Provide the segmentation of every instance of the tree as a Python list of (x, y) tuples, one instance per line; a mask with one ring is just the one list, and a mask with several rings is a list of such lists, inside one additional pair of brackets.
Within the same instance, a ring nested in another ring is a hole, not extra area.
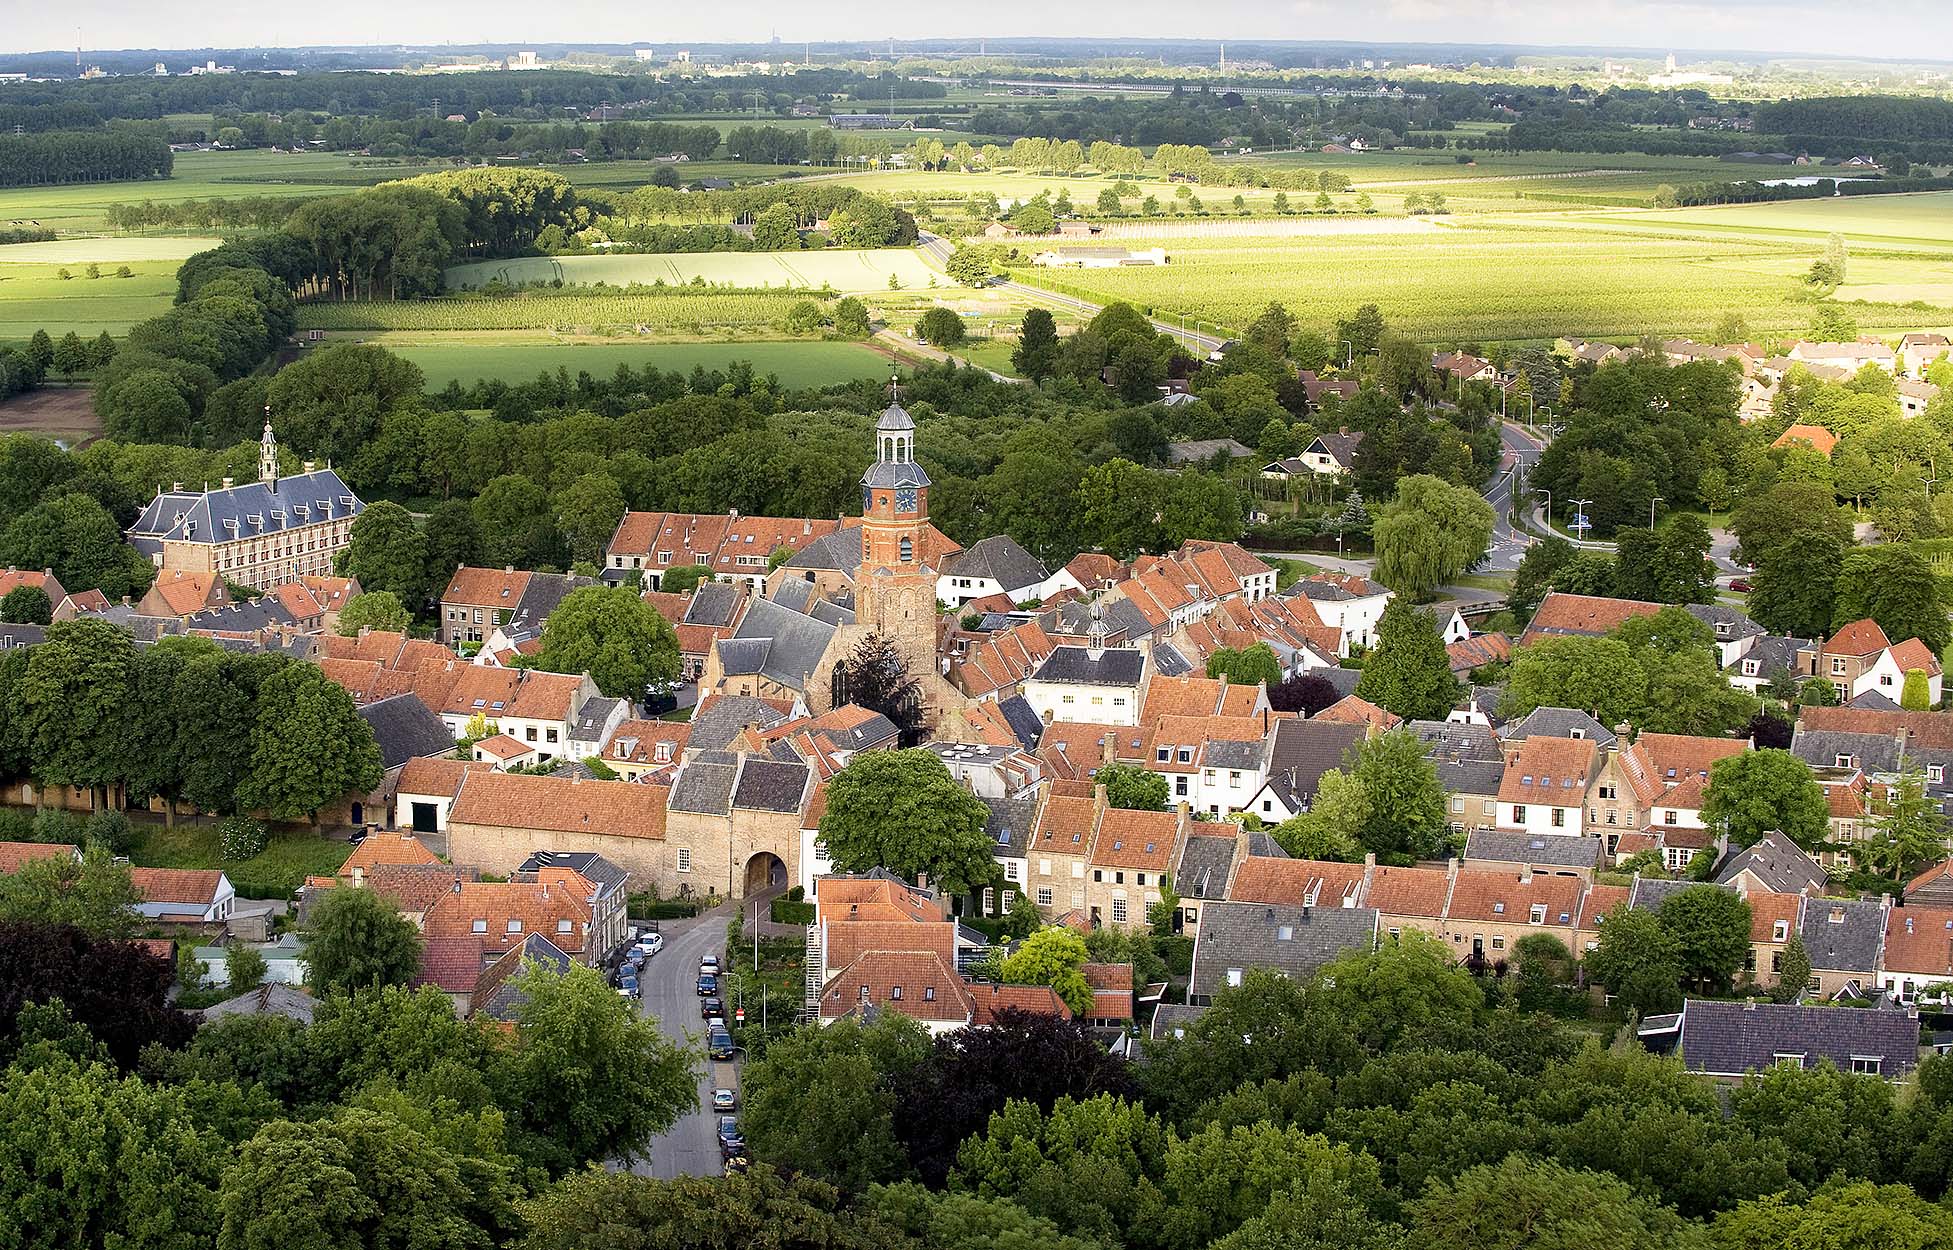
[(823, 1028), (796, 1030), (775, 1040), (746, 1065), (742, 1076), (743, 1120), (753, 1157), (791, 1173), (802, 1174), (855, 1193), (875, 1182), (899, 1178), (907, 1164), (893, 1130), (894, 1084), (930, 1057), (931, 1041), (921, 1025), (898, 1012), (886, 1012), (866, 1026), (850, 1016)]
[(689, 594), (702, 582), (713, 580), (710, 569), (701, 563), (671, 567), (661, 577), (658, 588), (668, 593)]
[(348, 1106), (329, 1119), (304, 1122), (278, 1120), (267, 1124), (240, 1147), (236, 1161), (224, 1174), (218, 1205), (223, 1217), (217, 1250), (321, 1250), (335, 1245), (407, 1249), (414, 1246), (485, 1247), (493, 1244), (490, 1228), (477, 1226), (477, 1218), (512, 1193), (512, 1181), (504, 1174), (497, 1184), (476, 1189), (463, 1179), (463, 1163), (456, 1155), (390, 1114)]
[(828, 782), (828, 803), (820, 823), (820, 833), (837, 871), (858, 872), (881, 867), (914, 881), (923, 873), (948, 894), (968, 893), (992, 881), (997, 874), (990, 837), (984, 832), (989, 811), (980, 800), (955, 781), (942, 761), (932, 752), (917, 750), (858, 753)]
[(1011, 355), (1012, 368), (1033, 382), (1041, 382), (1055, 373), (1058, 345), (1055, 321), (1049, 309), (1033, 308), (1025, 313), (1020, 326), (1018, 342)]
[(603, 561), (608, 544), (626, 510), (623, 492), (615, 479), (606, 473), (589, 473), (578, 477), (556, 497), (556, 524), (569, 543), (572, 559), (600, 565)]
[(789, 203), (780, 200), (762, 210), (754, 217), (751, 237), (755, 250), (765, 251), (798, 250), (802, 245), (798, 227), (797, 214)]
[(1001, 964), (1000, 975), (1005, 984), (1050, 986), (1078, 1018), (1088, 1015), (1093, 1002), (1093, 991), (1081, 971), (1088, 958), (1084, 940), (1073, 930), (1060, 926), (1050, 926), (1033, 933)]
[[(1902, 688), (1900, 703), (1901, 708), (1908, 711), (1928, 711), (1931, 705), (1929, 678), (1924, 669), (1913, 668), (1906, 671)], [(0, 602), (0, 618), (4, 618), (4, 602)]]
[(1093, 775), (1094, 783), (1106, 787), (1108, 805), (1117, 809), (1160, 812), (1167, 809), (1168, 787), (1164, 776), (1134, 765), (1114, 763), (1100, 766)]
[[(681, 1244), (691, 1250), (748, 1250), (775, 1240), (794, 1247), (869, 1250), (887, 1236), (874, 1221), (847, 1213), (840, 1189), (808, 1175), (787, 1176), (760, 1164), (748, 1172), (727, 1177), (681, 1176), (669, 1179), (594, 1169), (569, 1176), (522, 1205), (527, 1234), (512, 1245), (522, 1250), (583, 1250), (599, 1244), (609, 1250), (654, 1250)], [(947, 1250), (988, 1250), (983, 1242)]]
[(46, 591), (39, 586), (23, 584), (15, 587), (0, 598), (0, 622), (46, 625), (50, 623), (53, 605)]
[(1713, 885), (1694, 885), (1664, 899), (1656, 915), (1672, 939), (1685, 978), (1709, 994), (1724, 994), (1750, 954), (1751, 907), (1739, 894)]
[(134, 908), (143, 898), (133, 885), (128, 865), (117, 862), (110, 847), (89, 845), (78, 861), (72, 854), (63, 853), (29, 861), (12, 874), (0, 875), (0, 923), (20, 922), (71, 926), (97, 938), (126, 938), (136, 934), (139, 918)]
[(1701, 519), (1693, 514), (1679, 514), (1664, 522), (1659, 532), (1655, 588), (1657, 601), (1676, 604), (1711, 603), (1715, 598), (1714, 569), (1708, 558), (1713, 543), (1707, 527)]
[(1369, 811), (1359, 835), (1365, 847), (1386, 861), (1401, 863), (1438, 854), (1447, 832), (1446, 795), (1422, 743), (1411, 731), (1399, 729), (1363, 740), (1356, 745), (1351, 776), (1362, 785)]
[(339, 636), (356, 638), (366, 631), (388, 631), (404, 633), (412, 627), (412, 617), (397, 595), (390, 591), (368, 591), (354, 596), (341, 608), (336, 632)]
[(1938, 802), (1927, 795), (1925, 777), (1916, 764), (1909, 761), (1881, 796), (1874, 797), (1870, 836), (1854, 850), (1867, 868), (1900, 881), (1920, 865), (1945, 856), (1947, 825)]
[(619, 999), (598, 970), (575, 963), (563, 970), (532, 962), (517, 975), (522, 1001), (516, 1016), (513, 1052), (498, 1073), (499, 1104), (514, 1109), (519, 1130), (530, 1140), (548, 1143), (546, 1149), (526, 1148), (525, 1156), (540, 1159), (557, 1175), (606, 1159), (646, 1159), (651, 1139), (696, 1105), (698, 1079), (693, 1049), (667, 1037), (654, 1020), (643, 1017)]
[(1385, 321), (1375, 304), (1366, 304), (1359, 307), (1350, 318), (1337, 321), (1337, 337), (1350, 341), (1352, 354), (1360, 356), (1373, 350), (1378, 346), (1386, 328)]
[(237, 994), (255, 988), (261, 984), (267, 972), (267, 963), (264, 957), (255, 947), (244, 941), (234, 939), (226, 946), (225, 959), (228, 989)]
[(1209, 658), (1205, 667), (1208, 678), (1226, 678), (1231, 684), (1273, 686), (1279, 684), (1282, 678), (1281, 662), (1267, 643), (1258, 642), (1239, 650), (1226, 647), (1218, 648)]
[(105, 431), (113, 437), (130, 441), (188, 443), (192, 414), (191, 404), (171, 375), (160, 369), (131, 369), (104, 385), (95, 398), (95, 407), (102, 420)]
[(1784, 749), (1765, 748), (1727, 756), (1713, 763), (1702, 807), (1702, 818), (1709, 827), (1726, 833), (1732, 850), (1750, 846), (1767, 832), (1780, 831), (1805, 850), (1816, 850), (1829, 836), (1829, 804), (1806, 762)]
[(238, 804), (244, 809), (261, 809), (277, 820), (315, 819), (318, 810), (351, 794), (366, 794), (380, 787), (384, 774), (372, 728), (359, 714), (347, 692), (311, 664), (291, 664), (264, 682), (259, 692), (258, 711), (249, 769), (239, 783)]
[(418, 400), (425, 391), (425, 379), (419, 367), (381, 347), (342, 341), (316, 349), (276, 373), (267, 390), (267, 403), (276, 415), (280, 440), (302, 455), (344, 463), (352, 463), (363, 449), (378, 442), (383, 420), (406, 402)]
[(846, 339), (860, 339), (868, 337), (871, 332), (871, 326), (868, 308), (860, 299), (848, 295), (837, 302), (833, 311), (833, 322), (836, 336)]
[(1086, 471), (1076, 487), (1073, 531), (1088, 545), (1099, 548), (1119, 560), (1127, 560), (1155, 546), (1158, 491), (1151, 472), (1127, 460), (1115, 457)]
[(1618, 639), (1569, 636), (1548, 636), (1515, 650), (1508, 673), (1507, 692), (1501, 703), (1501, 714), (1520, 717), (1540, 706), (1570, 707), (1588, 711), (1605, 725), (1638, 716), (1646, 704), (1647, 676), (1627, 646)]
[(1783, 1247), (1834, 1247), (1838, 1250), (1940, 1250), (1953, 1243), (1953, 1214), (1945, 1205), (1929, 1203), (1911, 1188), (1901, 1185), (1879, 1185), (1841, 1175), (1801, 1203), (1787, 1192), (1753, 1199), (1717, 1217), (1712, 1232), (1717, 1250), (1778, 1250)]
[(932, 307), (923, 313), (916, 325), (917, 334), (925, 342), (938, 347), (945, 348), (960, 345), (968, 335), (962, 317), (951, 309), (939, 305)]
[(1832, 534), (1809, 534), (1795, 540), (1785, 540), (1759, 557), (1745, 609), (1759, 624), (1779, 635), (1813, 639), (1829, 633), (1834, 615), (1836, 584), (1844, 560), (1845, 546)]
[(1644, 1016), (1676, 1010), (1682, 1001), (1678, 986), (1685, 972), (1677, 941), (1653, 911), (1631, 909), (1624, 903), (1605, 915), (1597, 945), (1584, 959), (1587, 975), (1617, 997), (1624, 1006)]
[(97, 588), (112, 600), (125, 595), (139, 595), (149, 584), (154, 573), (148, 561), (123, 541), (116, 519), (90, 495), (77, 492), (56, 493), (17, 515), (0, 533), (0, 559), (13, 568), (51, 569), (65, 588)]
[(1838, 574), (1832, 627), (1836, 629), (1859, 619), (1871, 618), (1894, 643), (1917, 637), (1934, 656), (1944, 653), (1953, 637), (1953, 623), (1949, 621), (1936, 576), (1923, 557), (1907, 546), (1884, 545), (1846, 553)]
[(117, 625), (101, 620), (83, 619), (47, 626), (44, 642), (30, 650), (25, 670), (13, 686), (9, 728), (42, 782), (105, 789), (126, 777), (133, 750), (127, 711), (134, 686), (135, 644)]
[(641, 700), (652, 687), (675, 680), (678, 675), (678, 644), (673, 627), (635, 592), (625, 587), (583, 586), (568, 594), (546, 620), (534, 666), (553, 673), (588, 674), (605, 696)]
[(1279, 359), (1287, 355), (1296, 324), (1293, 316), (1280, 302), (1270, 301), (1247, 328), (1244, 335), (1245, 340), (1260, 347), (1270, 355)]
[(1355, 863), (1363, 854), (1362, 835), (1371, 817), (1370, 799), (1361, 781), (1338, 769), (1329, 769), (1319, 777), (1317, 792), (1308, 810), (1276, 826), (1270, 835), (1291, 858)]
[(884, 715), (896, 728), (903, 746), (918, 745), (924, 728), (920, 686), (916, 678), (908, 673), (906, 664), (891, 638), (879, 633), (871, 633), (837, 664), (834, 679), (836, 705), (854, 704)]
[(1462, 573), (1482, 558), (1489, 544), (1495, 519), (1490, 505), (1471, 488), (1452, 485), (1433, 475), (1415, 474), (1399, 481), (1397, 497), (1380, 510), (1374, 531), (1377, 580), (1400, 594), (1419, 598)]
[(1443, 720), (1458, 702), (1462, 687), (1453, 674), (1444, 642), (1432, 615), (1417, 609), (1401, 596), (1390, 599), (1377, 628), (1377, 645), (1366, 658), (1355, 694), (1405, 720)]
[(410, 513), (401, 505), (384, 500), (369, 504), (353, 522), (349, 532), (347, 546), (341, 557), (343, 572), (357, 580), (365, 592), (390, 592), (402, 604), (423, 605), (428, 599), (428, 556), (426, 541)]
[(106, 1049), (108, 1059), (120, 1069), (133, 1069), (143, 1048), (153, 1043), (173, 1048), (186, 1044), (195, 1030), (194, 1021), (167, 1001), (176, 976), (173, 961), (152, 953), (112, 932), (99, 938), (71, 924), (0, 919), (0, 1039), (15, 1039), (20, 1034), (22, 1014), (32, 1005), (61, 1001), (70, 1017)]
[(1299, 711), (1310, 717), (1341, 700), (1342, 696), (1328, 679), (1315, 672), (1303, 672), (1289, 677), (1267, 690), (1271, 708), (1277, 711)]
[(962, 285), (976, 287), (985, 285), (993, 273), (993, 251), (986, 245), (970, 245), (959, 245), (945, 262), (944, 268), (950, 278)]
[(422, 938), (412, 922), (398, 912), (385, 893), (342, 885), (325, 893), (313, 908), (305, 948), (308, 981), (320, 994), (377, 986), (404, 985), (420, 971)]
[(1809, 955), (1800, 935), (1792, 933), (1782, 952), (1778, 967), (1778, 982), (1771, 994), (1772, 1000), (1781, 1003), (1795, 1003), (1802, 997), (1809, 984), (1812, 968)]
[(1498, 1164), (1471, 1168), (1452, 1182), (1437, 1182), (1409, 1209), (1413, 1243), (1462, 1250), (1601, 1250), (1605, 1247), (1633, 1247), (1637, 1250), (1686, 1250), (1700, 1244), (1697, 1234), (1672, 1211), (1637, 1195), (1619, 1179), (1603, 1173), (1573, 1169), (1514, 1153)]

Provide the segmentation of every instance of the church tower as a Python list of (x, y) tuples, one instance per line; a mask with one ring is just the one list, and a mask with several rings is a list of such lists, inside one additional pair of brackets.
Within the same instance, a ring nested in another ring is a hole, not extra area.
[(862, 559), (855, 583), (855, 608), (857, 623), (889, 638), (900, 652), (911, 676), (921, 679), (936, 672), (936, 571), (926, 563), (927, 499), (930, 478), (914, 460), (915, 422), (899, 405), (899, 394), (892, 394), (891, 402), (877, 422), (877, 459), (863, 476)]
[(259, 481), (268, 489), (275, 491), (279, 475), (279, 465), (277, 447), (271, 424), (269, 407), (266, 407), (266, 418), (261, 440)]

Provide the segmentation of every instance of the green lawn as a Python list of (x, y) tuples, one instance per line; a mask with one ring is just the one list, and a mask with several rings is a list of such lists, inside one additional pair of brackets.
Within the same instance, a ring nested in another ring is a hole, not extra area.
[[(72, 330), (89, 339), (105, 329), (119, 337), (134, 323), (162, 313), (170, 307), (176, 287), (176, 259), (144, 260), (133, 256), (117, 257), (113, 252), (130, 243), (185, 244), (190, 240), (129, 240), (103, 239), (0, 246), (0, 342), (25, 340), (37, 329), (45, 329), (57, 339)], [(102, 244), (110, 254), (94, 258), (102, 265), (102, 277), (85, 278), (85, 263), (75, 263), (69, 252), (86, 250), (87, 244)], [(125, 259), (133, 275), (127, 279), (113, 276)], [(64, 281), (58, 274), (65, 267), (72, 276)], [(59, 249), (51, 260), (40, 259), (53, 249)]]
[(784, 387), (811, 388), (840, 384), (857, 378), (884, 378), (891, 368), (886, 358), (858, 343), (814, 341), (628, 344), (568, 344), (468, 341), (448, 343), (421, 338), (404, 341), (378, 340), (386, 347), (422, 367), (429, 389), (440, 390), (452, 379), (468, 384), (488, 376), (511, 382), (532, 381), (538, 373), (567, 369), (573, 377), (583, 371), (599, 377), (613, 373), (619, 363), (688, 373), (696, 366), (721, 370), (736, 361), (750, 361), (758, 372), (777, 374)]
[(140, 839), (130, 855), (131, 863), (144, 867), (223, 870), (242, 898), (291, 898), (309, 875), (334, 875), (352, 850), (347, 842), (301, 831), (274, 832), (265, 851), (249, 860), (226, 862), (221, 855), (221, 836), (217, 822), (180, 822), (172, 828), (139, 822)]

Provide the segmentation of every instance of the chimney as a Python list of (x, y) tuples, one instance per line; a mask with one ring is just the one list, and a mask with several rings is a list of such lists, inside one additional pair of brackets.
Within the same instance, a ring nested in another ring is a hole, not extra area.
[(1102, 812), (1109, 806), (1107, 791), (1105, 784), (1095, 782), (1093, 792), (1095, 808)]
[(221, 487), (226, 490), (231, 489), (234, 483), (234, 479), (230, 476), (226, 476), (221, 479)]
[(1531, 884), (1533, 876), (1533, 865), (1529, 863), (1522, 864), (1519, 880), (1520, 884), (1525, 885)]
[(515, 570), (513, 564), (506, 564), (504, 570), (506, 574), (512, 574)]
[(1745, 1005), (1744, 1009), (1747, 1011), (1754, 1011), (1756, 1007), (1756, 1000), (1753, 996), (1745, 1000)]
[(309, 474), (315, 471), (316, 466), (316, 462), (309, 460), (303, 461), (303, 472)]

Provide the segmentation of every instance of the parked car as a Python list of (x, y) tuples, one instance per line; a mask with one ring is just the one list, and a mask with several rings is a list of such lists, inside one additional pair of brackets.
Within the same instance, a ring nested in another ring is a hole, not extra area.
[(718, 991), (718, 981), (716, 975), (709, 973), (702, 973), (697, 979), (696, 988), (698, 996), (705, 997), (715, 995)]
[(700, 999), (701, 1018), (719, 1017), (723, 1018), (725, 1014), (725, 1005), (723, 999), (716, 996)]
[(1729, 584), (1732, 591), (1747, 593), (1752, 589), (1750, 581), (1745, 578), (1736, 578)]
[(729, 1113), (737, 1110), (738, 1100), (736, 1091), (729, 1088), (718, 1088), (713, 1091), (712, 1102), (714, 1111), (720, 1113)]
[(718, 1135), (723, 1157), (744, 1156), (746, 1147), (746, 1142), (737, 1125), (737, 1118), (732, 1115), (721, 1115), (718, 1124)]
[(708, 1054), (711, 1059), (717, 1061), (730, 1061), (737, 1051), (729, 1034), (722, 1028), (710, 1033), (708, 1039)]
[(664, 942), (661, 934), (653, 932), (639, 939), (636, 948), (648, 955), (654, 955), (662, 949)]
[(707, 953), (700, 958), (699, 970), (701, 974), (718, 974), (720, 967), (718, 958), (715, 954)]

